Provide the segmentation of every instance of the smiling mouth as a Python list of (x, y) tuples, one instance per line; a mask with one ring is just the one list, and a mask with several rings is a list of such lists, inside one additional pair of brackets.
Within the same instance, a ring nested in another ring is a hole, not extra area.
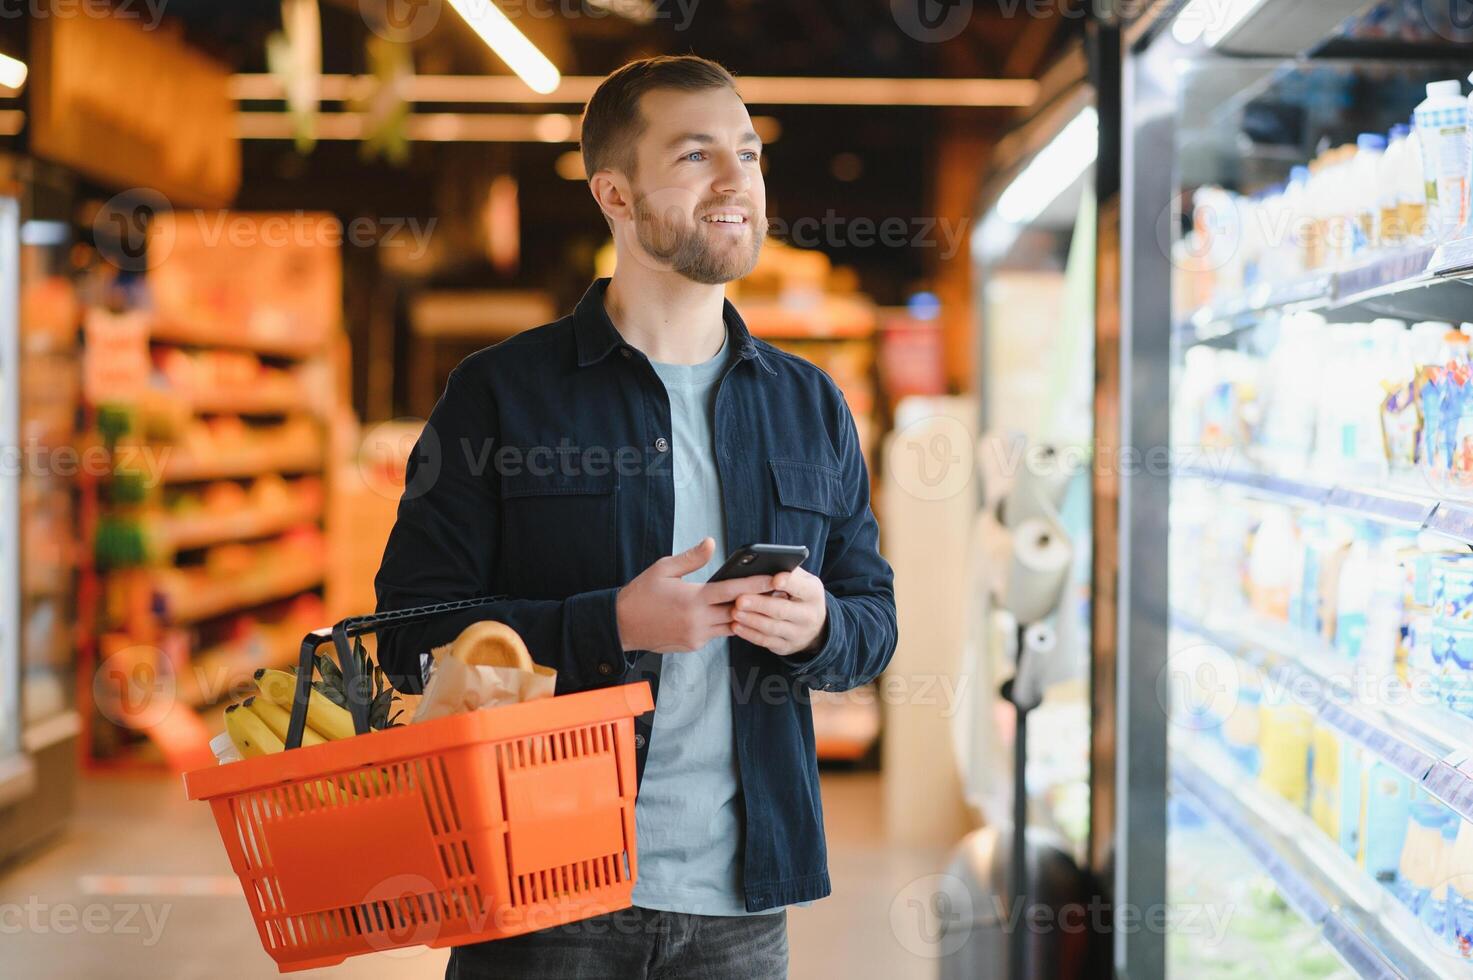
[(734, 214), (717, 214), (715, 215), (708, 215), (702, 218), (703, 223), (730, 225), (740, 226), (747, 224), (746, 216)]

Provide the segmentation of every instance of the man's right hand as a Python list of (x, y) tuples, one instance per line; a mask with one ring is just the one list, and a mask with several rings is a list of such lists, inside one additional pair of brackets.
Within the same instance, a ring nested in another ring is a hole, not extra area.
[(687, 551), (658, 560), (619, 591), (616, 602), (617, 623), (623, 650), (645, 650), (661, 654), (690, 652), (699, 649), (713, 639), (732, 635), (732, 603), (740, 595), (772, 591), (772, 575), (754, 576), (715, 583), (690, 583), (681, 578), (704, 567), (711, 559), (715, 546), (714, 539), (708, 537)]

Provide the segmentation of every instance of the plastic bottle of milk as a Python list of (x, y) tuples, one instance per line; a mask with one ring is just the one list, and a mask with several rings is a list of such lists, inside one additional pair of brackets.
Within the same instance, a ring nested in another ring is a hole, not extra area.
[(1380, 216), (1382, 201), (1382, 186), (1380, 180), (1383, 160), (1388, 146), (1386, 137), (1376, 134), (1362, 134), (1357, 141), (1357, 151), (1350, 169), (1351, 179), (1351, 191), (1355, 209), (1352, 246), (1352, 254), (1363, 255), (1379, 247), (1380, 233)]
[(1429, 209), (1424, 161), (1420, 140), (1409, 125), (1408, 134), (1397, 182), (1397, 188), (1401, 217), (1401, 225), (1408, 244), (1428, 241), (1430, 237), (1428, 225)]
[(1402, 223), (1399, 187), (1401, 174), (1404, 167), (1407, 143), (1410, 127), (1399, 125), (1392, 129), (1387, 149), (1382, 158), (1377, 176), (1379, 209), (1376, 221), (1376, 246), (1382, 248), (1394, 248), (1403, 245), (1409, 235)]
[(1353, 254), (1359, 208), (1353, 197), (1353, 183), (1352, 174), (1357, 147), (1348, 144), (1332, 150), (1328, 157), (1328, 165), (1321, 177), (1322, 206), (1321, 213), (1325, 222), (1325, 268), (1339, 269)]
[(1455, 79), (1430, 83), (1427, 87), (1428, 99), (1415, 110), (1415, 123), (1423, 155), (1430, 230), (1437, 241), (1444, 241), (1458, 234), (1466, 222), (1468, 207), (1469, 164), (1468, 121), (1469, 105), (1463, 94), (1461, 81)]
[(1276, 258), (1273, 264), (1280, 281), (1298, 277), (1306, 271), (1307, 238), (1311, 233), (1311, 215), (1308, 189), (1311, 175), (1308, 166), (1297, 166), (1292, 169), (1290, 179), (1283, 196), (1281, 218), (1284, 226), (1272, 228)]

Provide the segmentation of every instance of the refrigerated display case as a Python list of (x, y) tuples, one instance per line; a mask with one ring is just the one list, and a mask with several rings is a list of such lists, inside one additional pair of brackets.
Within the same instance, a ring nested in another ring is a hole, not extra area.
[(75, 423), (78, 404), (77, 303), (67, 263), (70, 234), (66, 224), (23, 216), (24, 205), (17, 198), (0, 198), (0, 386), (5, 396), (0, 408), (0, 444), (7, 450), (0, 467), (0, 597), (6, 612), (0, 619), (0, 787), (0, 859), (17, 855), (63, 827), (73, 805), (77, 758), (75, 597), (76, 547), (75, 480), (86, 460), (76, 450)]
[[(0, 616), (0, 809), (29, 794), (34, 782), (32, 766), (21, 750), (20, 574), (19, 466), (0, 467), (0, 603), (4, 606)], [(0, 303), (0, 446), (19, 445), (19, 354), (20, 350), (17, 311), (13, 303)], [(13, 299), (16, 264), (13, 246), (7, 247), (15, 226), (14, 200), (0, 201), (0, 247), (10, 254), (0, 254), (0, 290), (7, 286)]]
[[(1447, 134), (1457, 98), (1426, 106), (1429, 83), (1464, 79), (1473, 68), (1473, 40), (1454, 3), (1266, 0), (1229, 4), (1162, 4), (1128, 29), (1123, 72), (1120, 347), (1119, 493), (1116, 719), (1094, 738), (1113, 746), (1115, 966), (1117, 976), (1473, 976), (1473, 636), (1466, 631), (1461, 587), (1473, 549), (1473, 403), (1464, 399), (1473, 298), (1473, 247), (1462, 214), (1428, 221), (1427, 177), (1447, 202), (1467, 191), (1467, 143)], [(1125, 928), (1151, 910), (1230, 909), (1234, 924), (1223, 933)]]

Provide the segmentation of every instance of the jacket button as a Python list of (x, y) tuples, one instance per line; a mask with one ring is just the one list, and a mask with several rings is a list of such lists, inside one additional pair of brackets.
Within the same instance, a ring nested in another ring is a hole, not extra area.
[(664, 437), (658, 437), (655, 442), (654, 445), (657, 452), (664, 453), (669, 449), (669, 441)]
[(642, 734), (636, 734), (634, 737), (634, 744), (637, 749), (641, 749), (645, 747), (647, 741), (645, 736)]
[(621, 349), (621, 355), (626, 359), (633, 359), (633, 352), (629, 347), (625, 347)]
[(601, 675), (609, 675), (613, 673), (614, 667), (610, 664), (606, 662), (598, 663), (597, 670)]

